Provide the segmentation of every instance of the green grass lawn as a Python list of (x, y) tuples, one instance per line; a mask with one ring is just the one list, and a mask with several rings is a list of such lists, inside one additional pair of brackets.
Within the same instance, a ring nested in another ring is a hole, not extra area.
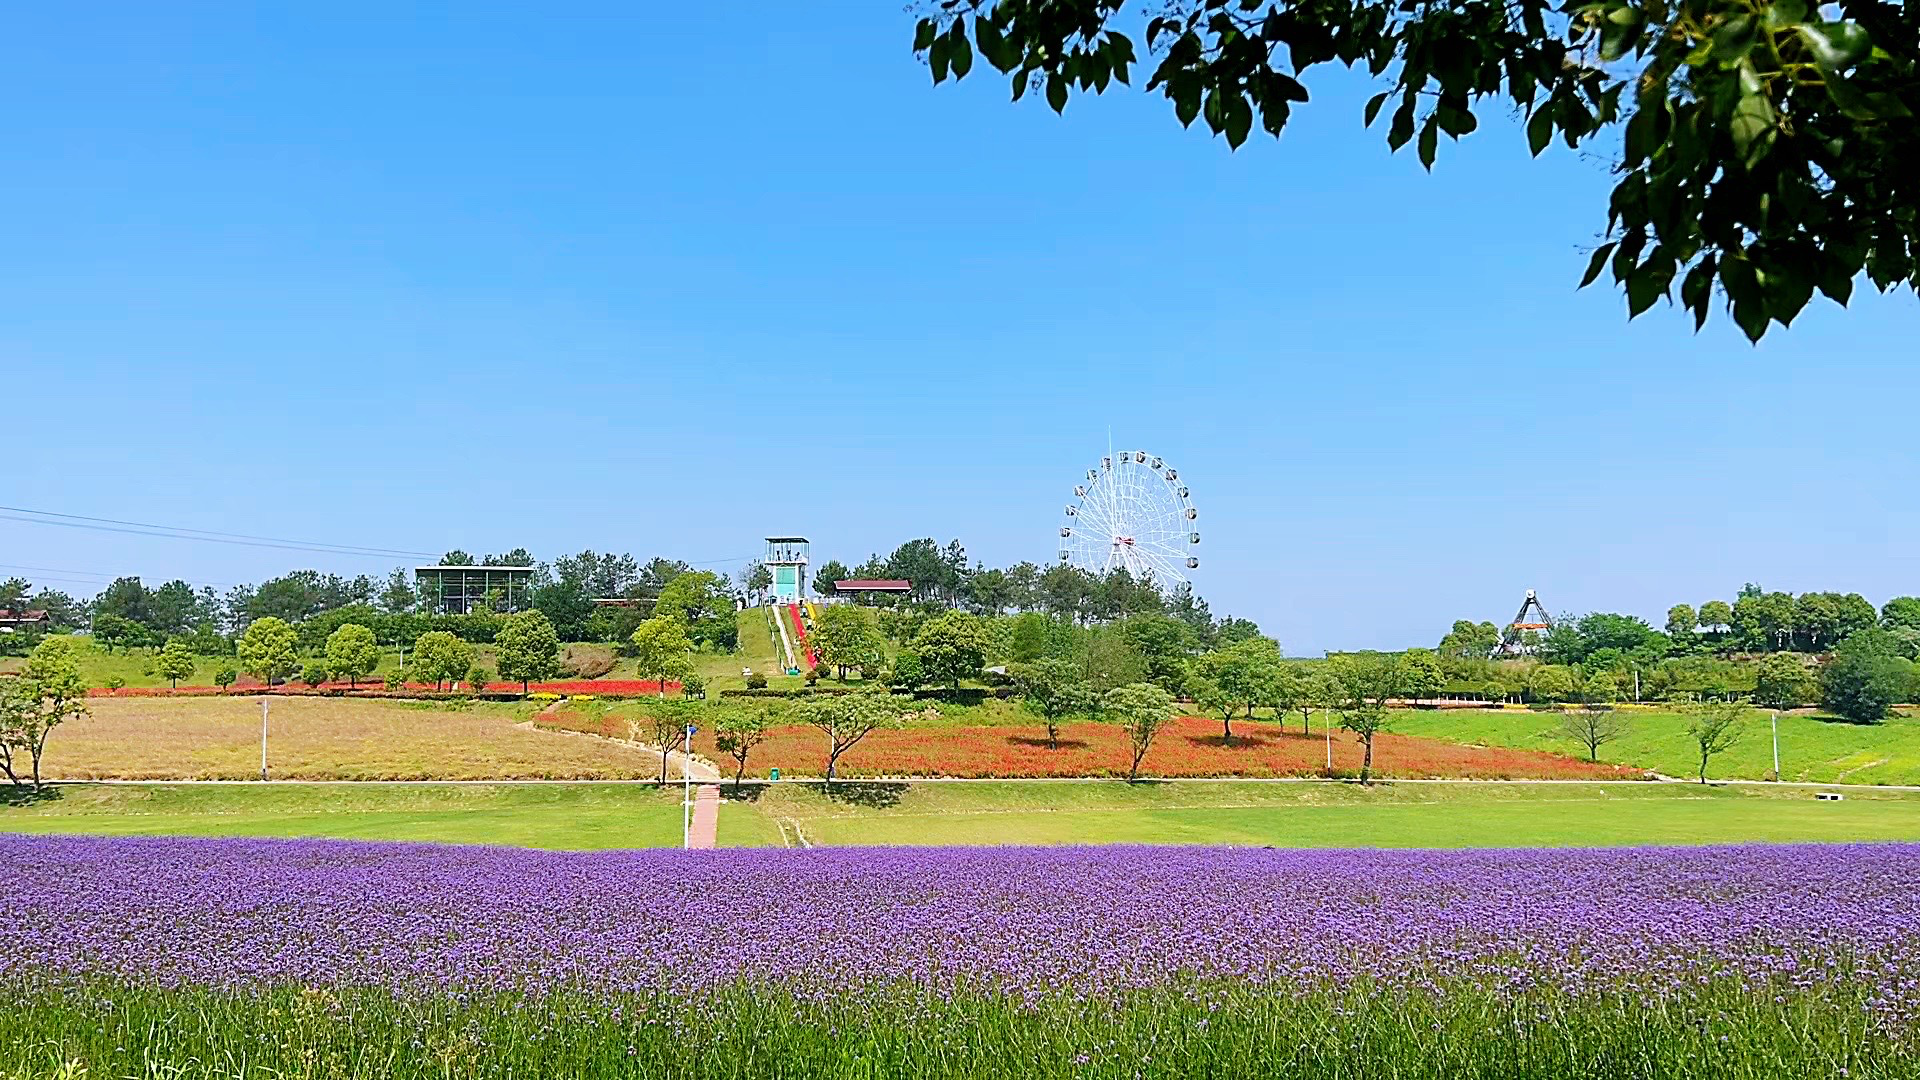
[[(1900, 714), (1880, 725), (1858, 725), (1805, 713), (1790, 713), (1779, 716), (1781, 771), (1783, 780), (1861, 784), (1920, 784), (1920, 720)], [(1388, 728), (1397, 733), (1433, 737), (1455, 742), (1583, 754), (1585, 750), (1552, 734), (1558, 722), (1554, 714), (1517, 710), (1395, 711)], [(1630, 727), (1626, 736), (1601, 748), (1601, 760), (1653, 769), (1669, 776), (1692, 777), (1698, 770), (1696, 744), (1686, 732), (1687, 718), (1676, 712), (1631, 709), (1622, 711)], [(1767, 713), (1756, 710), (1750, 714), (1739, 742), (1711, 760), (1710, 778), (1770, 779), (1772, 754)]]
[[(1920, 794), (1852, 791), (1842, 803), (1820, 802), (1801, 789), (1654, 784), (1380, 784), (1370, 788), (1327, 784), (1050, 782), (940, 784), (843, 783), (830, 795), (817, 785), (788, 784), (730, 790), (719, 819), (720, 846), (779, 846), (798, 829), (815, 845), (1183, 843), (1327, 847), (1493, 847), (1920, 839)], [(506, 844), (555, 849), (675, 846), (681, 841), (680, 789), (633, 784), (521, 785), (70, 785), (42, 802), (0, 807), (0, 832), (312, 837)]]
[(764, 815), (799, 823), (810, 843), (835, 845), (1177, 843), (1331, 847), (1596, 846), (1770, 841), (1920, 840), (1920, 795), (1891, 792), (1848, 793), (1843, 803), (1819, 802), (1806, 790), (1659, 784), (1602, 785), (1436, 784), (1325, 785), (1174, 782), (1130, 785), (1113, 783), (852, 785), (831, 798), (815, 786), (780, 786), (762, 794), (754, 807)]
[(370, 784), (364, 785), (66, 785), (55, 789), (58, 796), (26, 805), (0, 805), (0, 831), (26, 833), (302, 837), (513, 845), (552, 849), (590, 849), (677, 846), (682, 842), (681, 789), (676, 784), (665, 790), (639, 784), (495, 785)]

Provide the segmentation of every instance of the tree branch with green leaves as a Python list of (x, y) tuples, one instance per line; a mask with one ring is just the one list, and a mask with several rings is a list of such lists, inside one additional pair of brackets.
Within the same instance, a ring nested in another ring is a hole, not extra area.
[(1014, 101), (1035, 89), (1060, 113), (1074, 96), (1131, 84), (1140, 58), (1128, 29), (1142, 35), (1153, 64), (1144, 89), (1166, 97), (1183, 127), (1199, 119), (1236, 149), (1258, 127), (1276, 138), (1309, 95), (1306, 80), (1315, 66), (1362, 68), (1386, 86), (1363, 107), (1366, 126), (1386, 113), (1386, 142), (1395, 151), (1412, 142), (1423, 166), (1433, 168), (1442, 135), (1454, 141), (1478, 129), (1481, 110), (1517, 111), (1534, 156), (1555, 142), (1617, 154), (1604, 234), (1589, 258), (1582, 288), (1606, 273), (1625, 295), (1630, 318), (1675, 298), (1703, 326), (1717, 299), (1751, 341), (1792, 322), (1817, 291), (1844, 307), (1862, 273), (1878, 290), (1920, 287), (1920, 124), (1920, 5), (1861, 0), (1811, 7), (1803, 0), (1472, 0), (1450, 3), (1409, 0), (1177, 0), (1165, 6), (1114, 0), (933, 0), (917, 24), (914, 45), (937, 83), (969, 75), (977, 55), (1009, 79)]

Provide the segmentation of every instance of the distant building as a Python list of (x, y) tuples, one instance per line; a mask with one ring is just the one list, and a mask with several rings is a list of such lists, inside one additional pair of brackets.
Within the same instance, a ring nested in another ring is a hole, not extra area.
[(7, 633), (37, 629), (43, 631), (50, 627), (50, 616), (46, 610), (20, 610), (0, 609), (0, 632)]
[(443, 565), (415, 567), (416, 585), (423, 599), (435, 613), (462, 614), (477, 610), (521, 611), (530, 607), (529, 594), (535, 568), (530, 566)]

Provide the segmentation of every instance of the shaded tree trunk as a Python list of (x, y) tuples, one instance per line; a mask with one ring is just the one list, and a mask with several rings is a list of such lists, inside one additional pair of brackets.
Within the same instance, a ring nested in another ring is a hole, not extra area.
[(1374, 734), (1370, 732), (1364, 737), (1364, 751), (1361, 772), (1361, 783), (1370, 785), (1371, 779), (1371, 769), (1374, 751)]

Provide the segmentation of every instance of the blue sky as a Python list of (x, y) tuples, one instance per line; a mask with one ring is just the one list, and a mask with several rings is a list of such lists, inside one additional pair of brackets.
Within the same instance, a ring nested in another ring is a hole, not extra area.
[[(1920, 592), (1913, 423), (1920, 314), (1912, 297), (1862, 293), (1848, 312), (1822, 302), (1756, 349), (1722, 318), (1695, 337), (1685, 317), (1661, 309), (1629, 325), (1616, 293), (1574, 290), (1609, 190), (1605, 158), (1554, 149), (1537, 162), (1497, 109), (1429, 175), (1359, 124), (1365, 80), (1322, 76), (1286, 136), (1230, 152), (1137, 91), (1074, 102), (1063, 120), (989, 76), (935, 89), (909, 52), (912, 18), (893, 5), (827, 5), (798, 17), (748, 5), (570, 5), (547, 10), (331, 5), (321, 15), (188, 4), (13, 12), (0, 83), (6, 108), (0, 347), (12, 418), (5, 505), (406, 550), (628, 550), (707, 562), (752, 553), (765, 533), (799, 531), (848, 563), (913, 536), (958, 537), (990, 563), (1050, 559), (1065, 497), (1108, 440), (1162, 454), (1190, 479), (1205, 539), (1197, 585), (1217, 611), (1253, 617), (1291, 652), (1432, 642), (1455, 617), (1505, 619), (1530, 586), (1556, 611), (1623, 610), (1655, 618), (1672, 602), (1730, 598), (1743, 582), (1886, 596)], [(396, 560), (322, 556), (0, 522), (0, 565), (55, 568), (25, 576), (84, 595), (117, 572), (224, 583), (258, 580), (297, 565), (377, 574)]]

